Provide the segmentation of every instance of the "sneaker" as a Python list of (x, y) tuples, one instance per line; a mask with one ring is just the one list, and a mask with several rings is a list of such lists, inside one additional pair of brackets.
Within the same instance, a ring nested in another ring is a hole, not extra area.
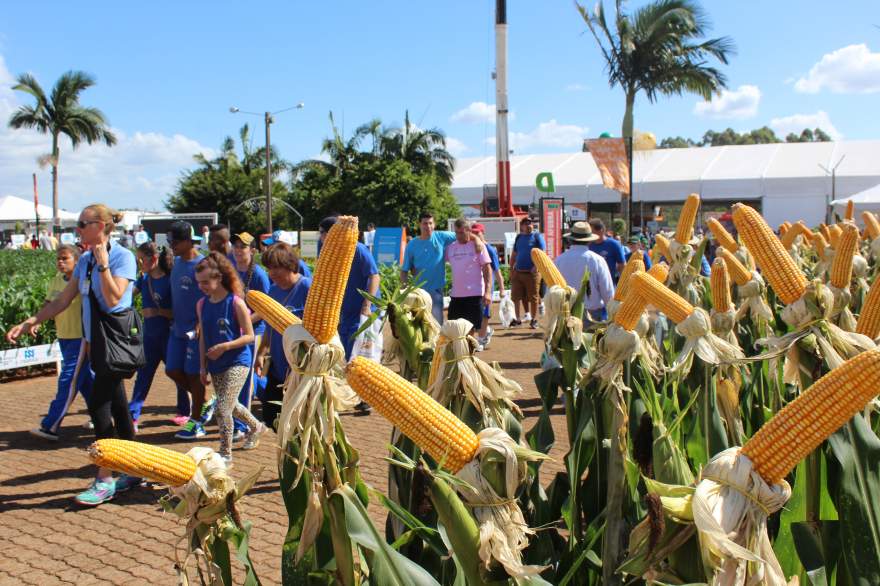
[(75, 501), (79, 504), (87, 506), (97, 506), (112, 499), (115, 494), (115, 481), (105, 482), (98, 479), (95, 479), (87, 490), (79, 494), (75, 497)]
[(181, 415), (179, 414), (172, 418), (172, 422), (177, 426), (182, 426), (186, 424), (189, 420), (189, 415)]
[(126, 474), (123, 474), (115, 479), (115, 492), (119, 493), (127, 491), (133, 488), (141, 486), (143, 482), (141, 478), (130, 476)]
[(193, 419), (189, 419), (182, 429), (176, 433), (174, 437), (178, 439), (189, 440), (194, 440), (205, 436), (206, 433), (201, 422)]
[(533, 329), (537, 329), (538, 327), (538, 322), (536, 319), (532, 319), (530, 323), (530, 328)]
[(132, 420), (133, 425), (134, 433), (137, 434), (139, 433), (139, 429), (138, 420), (134, 419), (135, 420)]
[(527, 322), (532, 320), (532, 316), (531, 316), (530, 312), (526, 312), (522, 319), (523, 322)]
[(83, 425), (83, 427), (90, 430), (94, 430), (94, 424), (89, 418)]
[(539, 306), (539, 315), (544, 315), (545, 311), (545, 306), (543, 302), (541, 302)]
[(232, 440), (234, 442), (239, 442), (247, 437), (247, 431), (240, 429), (235, 429), (233, 433)]
[(56, 442), (59, 440), (58, 434), (45, 429), (40, 427), (29, 430), (29, 432), (32, 435), (49, 441)]
[(475, 348), (475, 352), (480, 352), (484, 351), (484, 346), (483, 344), (478, 342), (478, 343)]
[(515, 319), (511, 321), (509, 327), (519, 326), (522, 325), (522, 320), (518, 319)]
[(216, 407), (216, 395), (211, 400), (203, 404), (201, 411), (200, 421), (202, 425), (206, 425), (210, 422), (214, 415)]
[(364, 401), (360, 401), (355, 407), (355, 411), (356, 410), (361, 413), (365, 414), (369, 414), (372, 409), (369, 404)]
[(247, 433), (245, 442), (241, 448), (243, 450), (250, 450), (254, 449), (258, 446), (261, 436), (269, 429), (261, 421), (256, 428)]

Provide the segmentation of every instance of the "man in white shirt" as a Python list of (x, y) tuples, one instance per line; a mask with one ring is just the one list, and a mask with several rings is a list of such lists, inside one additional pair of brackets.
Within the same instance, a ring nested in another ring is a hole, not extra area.
[(602, 321), (607, 319), (606, 305), (613, 297), (615, 289), (607, 263), (600, 255), (590, 250), (588, 244), (597, 240), (598, 236), (593, 233), (590, 224), (586, 222), (576, 222), (572, 227), (571, 231), (564, 236), (570, 244), (569, 249), (555, 259), (555, 264), (565, 278), (568, 285), (576, 289), (580, 287), (581, 281), (586, 270), (590, 272), (589, 282), (590, 286), (589, 294), (585, 301), (585, 309), (593, 321)]

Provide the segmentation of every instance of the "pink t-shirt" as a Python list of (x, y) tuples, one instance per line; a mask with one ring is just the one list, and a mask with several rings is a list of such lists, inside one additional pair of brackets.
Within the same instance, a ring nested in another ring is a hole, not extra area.
[(484, 284), (482, 274), (482, 266), (491, 264), (491, 260), (485, 246), (481, 253), (477, 253), (473, 242), (462, 244), (456, 241), (447, 246), (445, 254), (446, 260), (450, 263), (452, 272), (452, 280), (451, 297), (467, 297), (482, 296), (484, 292)]

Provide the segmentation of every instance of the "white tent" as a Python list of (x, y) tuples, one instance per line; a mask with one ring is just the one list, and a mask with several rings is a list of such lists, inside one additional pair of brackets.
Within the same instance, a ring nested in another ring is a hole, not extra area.
[[(0, 198), (0, 224), (8, 225), (17, 222), (21, 222), (27, 224), (34, 224), (36, 221), (34, 205), (32, 201), (14, 196), (8, 195)], [(48, 228), (51, 224), (53, 216), (51, 207), (41, 204), (36, 207), (40, 217), (40, 222), (45, 224)], [(78, 219), (79, 215), (65, 210), (59, 209), (59, 215), (62, 221), (62, 225), (73, 225)]]
[(880, 182), (877, 185), (846, 198), (838, 199), (831, 202), (834, 207), (834, 211), (842, 217), (848, 202), (853, 200), (856, 213), (856, 220), (861, 223), (859, 212), (863, 211), (880, 212)]

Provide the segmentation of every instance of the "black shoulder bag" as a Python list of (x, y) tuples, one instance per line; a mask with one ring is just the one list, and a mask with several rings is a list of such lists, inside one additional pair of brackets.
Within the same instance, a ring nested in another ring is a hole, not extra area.
[(97, 298), (91, 278), (94, 262), (93, 258), (88, 267), (86, 278), (89, 284), (89, 299), (91, 310), (91, 331), (90, 358), (92, 369), (97, 373), (116, 377), (131, 378), (146, 362), (143, 344), (143, 330), (142, 321), (135, 307), (129, 307), (115, 313), (107, 313), (103, 311)]

